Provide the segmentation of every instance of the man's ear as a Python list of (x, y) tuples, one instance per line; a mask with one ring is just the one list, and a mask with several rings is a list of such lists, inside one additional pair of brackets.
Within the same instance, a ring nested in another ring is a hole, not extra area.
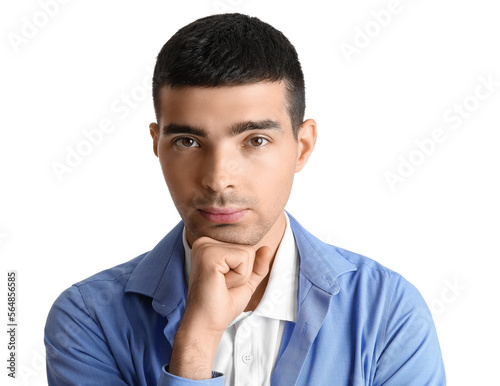
[(297, 161), (296, 165), (295, 172), (299, 172), (305, 165), (314, 148), (316, 141), (317, 136), (316, 123), (313, 119), (308, 119), (303, 122), (299, 130), (298, 135), (298, 146)]
[(158, 146), (160, 134), (159, 128), (157, 124), (153, 122), (149, 125), (150, 130), (150, 134), (153, 140), (153, 150), (156, 156), (158, 157)]

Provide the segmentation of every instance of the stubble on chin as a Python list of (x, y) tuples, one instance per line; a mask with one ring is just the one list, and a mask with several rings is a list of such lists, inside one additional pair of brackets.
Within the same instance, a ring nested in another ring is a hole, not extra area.
[(254, 226), (249, 229), (245, 226), (241, 224), (215, 224), (205, 227), (194, 224), (192, 224), (189, 220), (184, 222), (187, 229), (193, 236), (195, 240), (204, 236), (209, 237), (218, 241), (232, 244), (249, 245), (255, 246), (260, 242), (267, 232), (265, 227), (259, 226)]

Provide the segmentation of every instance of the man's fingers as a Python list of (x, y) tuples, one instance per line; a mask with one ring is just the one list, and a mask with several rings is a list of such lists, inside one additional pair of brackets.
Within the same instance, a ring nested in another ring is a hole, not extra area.
[(212, 240), (207, 237), (198, 238), (193, 244), (192, 261), (191, 269), (192, 273), (200, 268), (208, 273), (215, 268), (219, 273), (224, 275), (225, 284), (227, 289), (234, 289), (247, 286), (253, 294), (260, 282), (265, 278), (269, 271), (270, 264), (273, 257), (272, 250), (266, 246), (261, 247), (256, 251), (250, 246), (242, 246), (230, 245)]
[(255, 256), (253, 260), (253, 267), (252, 264), (252, 260), (241, 262), (239, 266), (230, 270), (230, 271), (225, 274), (226, 284), (227, 288), (236, 288), (248, 284), (251, 290), (252, 294), (260, 283), (269, 272), (269, 266), (273, 256), (270, 248), (264, 246), (255, 252)]
[(225, 273), (226, 288), (231, 288), (243, 286), (249, 280), (251, 269), (251, 265), (253, 262), (253, 257), (254, 252), (250, 249), (233, 249), (224, 259), (224, 260), (230, 270)]
[(248, 279), (247, 275), (243, 275), (242, 273), (235, 270), (231, 269), (225, 275), (226, 286), (228, 289), (242, 286), (246, 283)]

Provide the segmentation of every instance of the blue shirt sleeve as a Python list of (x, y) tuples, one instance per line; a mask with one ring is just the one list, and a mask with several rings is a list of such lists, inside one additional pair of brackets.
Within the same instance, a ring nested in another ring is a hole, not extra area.
[[(47, 355), (47, 376), (49, 386), (102, 385), (125, 386), (130, 385), (123, 378), (100, 327), (90, 313), (78, 287), (72, 286), (61, 294), (54, 304), (49, 313), (45, 329), (45, 343)], [(157, 385), (165, 386), (186, 385), (224, 385), (224, 378), (222, 374), (214, 372), (213, 379), (196, 381), (182, 378), (167, 373), (167, 366), (163, 366)]]
[(404, 385), (409, 386), (415, 385), (438, 386), (446, 385), (444, 366), (436, 331), (431, 314), (424, 300), (416, 288), (404, 279), (400, 277), (390, 301), (388, 312), (385, 318), (385, 330), (382, 348), (378, 353), (377, 365), (373, 385), (396, 386)]
[(114, 358), (109, 352), (106, 342), (99, 333), (100, 329), (88, 312), (80, 291), (74, 285), (62, 293), (56, 301), (50, 311), (47, 320), (45, 330), (45, 342), (47, 357), (47, 377), (49, 386), (83, 385), (100, 384), (126, 386), (116, 365)]

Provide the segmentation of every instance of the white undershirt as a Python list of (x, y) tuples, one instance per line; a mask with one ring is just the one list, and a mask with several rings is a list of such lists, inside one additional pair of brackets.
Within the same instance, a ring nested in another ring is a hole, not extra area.
[[(234, 319), (225, 331), (219, 344), (215, 357), (213, 370), (225, 374), (225, 385), (236, 385), (240, 386), (249, 385), (270, 385), (271, 374), (276, 362), (286, 321), (296, 322), (299, 259), (294, 237), (290, 227), (288, 216), (285, 212), (286, 218), (286, 227), (284, 235), (277, 251), (267, 286), (264, 295), (255, 311), (244, 312)], [(185, 253), (184, 271), (187, 282), (189, 282), (190, 258), (191, 251), (187, 242), (184, 229), (183, 238)]]

